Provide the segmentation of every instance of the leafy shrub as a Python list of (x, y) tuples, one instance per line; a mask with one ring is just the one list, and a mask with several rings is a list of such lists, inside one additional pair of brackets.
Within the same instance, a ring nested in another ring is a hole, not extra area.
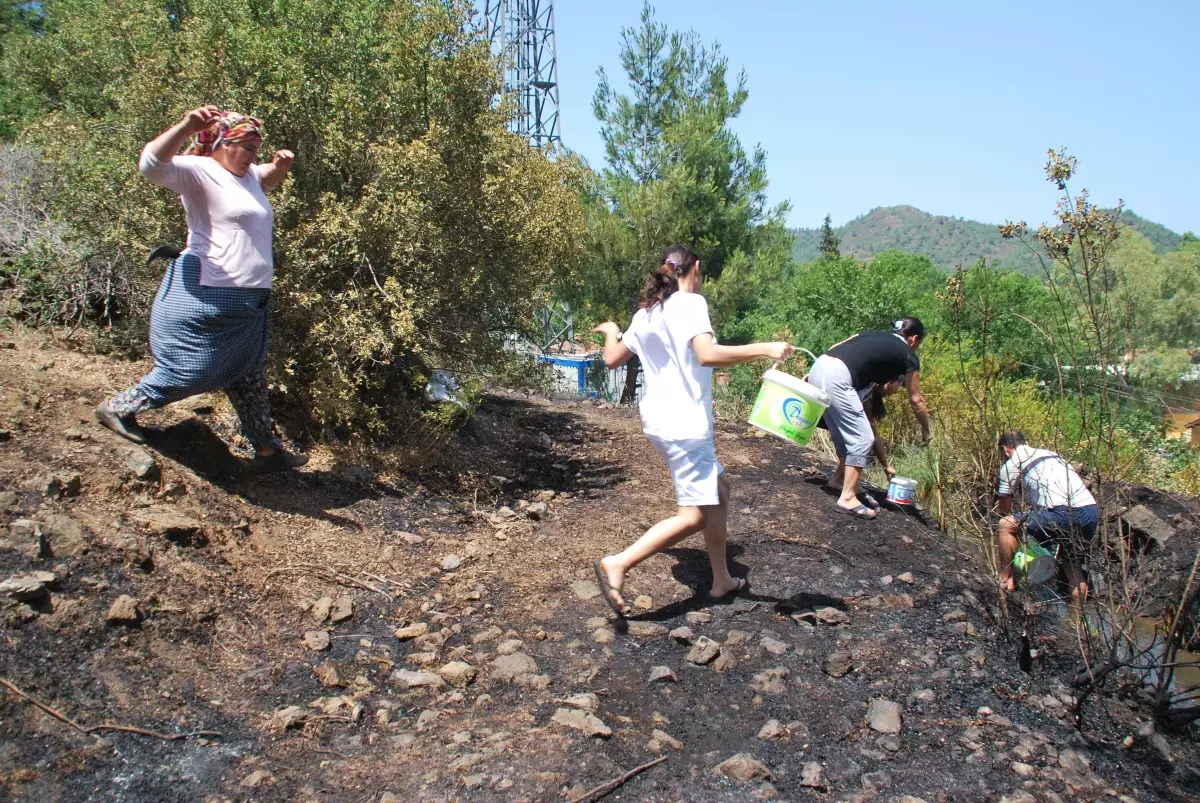
[[(577, 195), (584, 172), (572, 158), (550, 159), (505, 130), (504, 110), (492, 104), (500, 78), (466, 0), (424, 4), (391, 0), (298, 0), (286, 3), (207, 0), (167, 5), (149, 0), (47, 0), (44, 33), (6, 43), (3, 67), (23, 91), (40, 99), (44, 114), (26, 121), (23, 137), (41, 147), (58, 175), (53, 207), (88, 255), (142, 254), (160, 243), (183, 245), (184, 215), (172, 193), (146, 183), (135, 168), (140, 147), (193, 107), (207, 102), (263, 117), (268, 132), (264, 152), (286, 147), (297, 153), (293, 173), (276, 194), (276, 264), (270, 376), (285, 413), (313, 434), (400, 433), (423, 414), (419, 396), (431, 367), (484, 373), (500, 360), (506, 334), (529, 320), (555, 275), (572, 270), (583, 225)], [(124, 266), (132, 312), (158, 276), (134, 258)]]

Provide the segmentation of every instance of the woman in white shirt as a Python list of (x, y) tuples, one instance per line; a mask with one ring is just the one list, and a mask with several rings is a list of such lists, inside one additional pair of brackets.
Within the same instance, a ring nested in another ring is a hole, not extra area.
[(715, 454), (712, 407), (712, 369), (760, 359), (784, 360), (794, 351), (788, 343), (761, 343), (739, 346), (717, 345), (705, 298), (699, 294), (703, 279), (699, 257), (688, 247), (676, 244), (663, 252), (657, 272), (649, 279), (639, 299), (639, 309), (624, 334), (614, 322), (603, 323), (593, 330), (605, 335), (603, 358), (609, 369), (620, 367), (636, 354), (644, 369), (646, 393), (639, 406), (644, 432), (671, 469), (679, 507), (674, 515), (656, 524), (623, 552), (597, 560), (593, 566), (607, 604), (621, 617), (628, 612), (621, 590), (627, 572), (639, 563), (696, 533), (703, 532), (713, 574), (710, 596), (717, 599), (744, 590), (747, 580), (730, 576), (726, 558), (726, 524), (730, 485)]
[[(245, 435), (256, 452), (250, 469), (257, 472), (277, 471), (305, 465), (307, 457), (286, 452), (271, 420), (265, 373), (268, 311), (273, 273), (272, 238), (274, 211), (264, 192), (278, 187), (290, 170), (294, 154), (286, 150), (277, 151), (269, 164), (255, 164), (264, 137), (261, 120), (207, 105), (190, 111), (184, 118), (144, 147), (138, 167), (149, 181), (179, 194), (185, 208), (188, 232), (187, 248), (173, 258), (156, 295), (151, 312), (150, 343), (155, 368), (136, 385), (101, 404), (95, 411), (99, 423), (137, 444), (146, 442), (146, 433), (137, 425), (136, 414), (194, 395), (224, 388), (237, 412)], [(196, 138), (185, 156), (177, 153), (193, 134)]]

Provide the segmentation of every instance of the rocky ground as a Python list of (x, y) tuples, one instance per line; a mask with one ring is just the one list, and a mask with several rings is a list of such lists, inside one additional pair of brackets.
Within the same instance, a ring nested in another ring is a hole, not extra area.
[(22, 801), (591, 801), (613, 780), (643, 767), (604, 799), (634, 801), (848, 800), (935, 801), (1197, 800), (1200, 734), (1156, 732), (1135, 696), (1105, 698), (1075, 731), (1072, 691), (1061, 681), (1076, 669), (1072, 639), (1051, 621), (1041, 625), (1032, 674), (1026, 674), (988, 614), (989, 593), (964, 553), (914, 515), (890, 509), (872, 524), (834, 515), (818, 456), (737, 427), (721, 428), (717, 448), (734, 481), (732, 560), (753, 585), (746, 596), (724, 605), (704, 598), (708, 569), (698, 540), (648, 562), (631, 576), (625, 593), (641, 611), (622, 628), (608, 615), (592, 579), (591, 560), (623, 546), (674, 506), (669, 480), (630, 411), (496, 395), (486, 403), (481, 441), (460, 441), (452, 469), (416, 477), (380, 476), (318, 448), (309, 467), (292, 475), (239, 479), (235, 459), (221, 444), (233, 419), (220, 398), (199, 398), (145, 419), (158, 430), (152, 449), (132, 448), (91, 423), (92, 406), (136, 377), (143, 366), (64, 350), (43, 337), (20, 332), (0, 338), (0, 580), (0, 785), (0, 795)]

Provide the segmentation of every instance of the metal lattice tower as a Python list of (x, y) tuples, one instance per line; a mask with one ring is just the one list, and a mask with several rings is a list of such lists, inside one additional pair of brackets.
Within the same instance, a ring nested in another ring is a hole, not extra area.
[(559, 92), (557, 74), (553, 0), (485, 0), (487, 29), (493, 52), (502, 59), (505, 69), (504, 92), (506, 96), (516, 96), (520, 111), (509, 125), (511, 131), (527, 138), (536, 147), (559, 144), (560, 138)]

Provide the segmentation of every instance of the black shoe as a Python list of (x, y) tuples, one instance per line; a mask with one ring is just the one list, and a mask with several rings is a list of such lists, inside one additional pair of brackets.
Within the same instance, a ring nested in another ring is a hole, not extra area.
[(304, 466), (309, 460), (309, 456), (290, 453), (281, 448), (277, 448), (270, 456), (256, 456), (248, 463), (248, 472), (252, 474), (263, 474), (284, 471)]
[(95, 408), (95, 416), (98, 423), (124, 438), (138, 444), (145, 444), (147, 440), (144, 430), (138, 425), (133, 415), (122, 416), (115, 413), (107, 401)]

